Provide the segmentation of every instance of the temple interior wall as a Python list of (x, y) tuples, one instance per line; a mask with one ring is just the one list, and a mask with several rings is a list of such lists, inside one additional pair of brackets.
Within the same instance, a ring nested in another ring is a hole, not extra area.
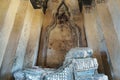
[[(42, 47), (43, 44), (41, 40), (41, 44), (39, 41), (44, 37), (44, 33), (46, 29), (47, 26), (51, 23), (53, 19), (53, 15), (56, 11), (56, 7), (60, 4), (60, 0), (50, 0), (50, 2), (48, 2), (48, 8), (45, 15), (43, 14), (42, 9), (33, 9), (33, 8), (29, 0), (1, 0), (0, 5), (0, 78), (3, 80), (10, 80), (13, 72), (17, 70), (21, 69), (38, 65), (42, 64), (41, 58), (41, 54), (42, 55), (40, 51)], [(120, 75), (119, 77), (120, 71), (120, 60), (119, 62), (120, 56), (120, 21), (119, 23), (120, 15), (120, 1), (118, 0), (109, 0), (105, 3), (97, 4), (93, 10), (89, 13), (88, 13), (84, 10), (81, 14), (79, 11), (78, 4), (77, 0), (66, 0), (67, 7), (68, 6), (69, 6), (73, 21), (81, 28), (82, 42), (83, 46), (81, 47), (88, 47), (92, 48), (94, 52), (93, 57), (95, 57), (98, 59), (99, 67), (98, 71), (101, 73), (104, 73), (108, 75), (110, 80), (112, 80), (112, 76), (114, 80), (120, 80)]]

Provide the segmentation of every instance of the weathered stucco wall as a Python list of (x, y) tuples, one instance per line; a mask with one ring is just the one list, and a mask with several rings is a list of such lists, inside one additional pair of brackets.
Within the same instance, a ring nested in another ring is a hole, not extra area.
[[(39, 39), (41, 29), (43, 18), (44, 17), (43, 14), (42, 10), (34, 10), (29, 0), (10, 0), (4, 1), (6, 0), (1, 0), (0, 4), (2, 4), (0, 8), (0, 80), (9, 80), (11, 77), (11, 73), (15, 71), (23, 68), (23, 66), (32, 66), (34, 65), (36, 60), (35, 59), (37, 54)], [(31, 62), (26, 62), (29, 61)]]
[[(49, 2), (48, 9), (46, 15), (43, 15), (43, 14), (42, 10), (34, 10), (29, 1), (30, 0), (1, 0), (0, 3), (0, 80), (10, 80), (13, 72), (20, 69), (27, 67), (31, 67), (35, 65), (37, 60), (38, 47), (39, 43), (40, 36), (42, 25), (44, 26), (42, 30), (44, 31), (46, 26), (50, 24), (52, 19), (52, 13), (56, 11), (55, 9), (52, 9), (57, 7), (59, 3), (59, 1), (51, 0), (56, 2), (52, 5), (51, 6)], [(71, 8), (71, 12), (76, 16), (73, 16), (74, 21), (76, 21), (76, 24), (85, 28), (85, 33), (81, 33), (83, 34), (83, 37), (86, 33), (87, 44), (88, 42), (88, 47), (92, 48), (94, 51), (94, 56), (92, 57), (96, 57), (98, 59), (99, 67), (99, 71), (104, 73), (108, 75), (110, 80), (112, 80), (111, 76), (112, 76), (114, 80), (120, 80), (120, 75), (119, 77), (120, 71), (120, 60), (119, 62), (120, 54), (120, 21), (119, 23), (120, 17), (120, 1), (118, 0), (110, 0), (106, 3), (97, 4), (95, 8), (91, 13), (87, 13), (83, 12), (83, 14), (82, 18), (78, 11), (79, 10), (77, 0), (71, 1), (73, 0), (66, 0), (67, 5)], [(38, 64), (42, 61), (38, 60)], [(84, 42), (85, 38), (84, 36), (83, 40)], [(82, 44), (86, 45), (86, 42)], [(39, 59), (42, 56), (38, 56)], [(79, 19), (83, 19), (84, 20), (79, 20)]]

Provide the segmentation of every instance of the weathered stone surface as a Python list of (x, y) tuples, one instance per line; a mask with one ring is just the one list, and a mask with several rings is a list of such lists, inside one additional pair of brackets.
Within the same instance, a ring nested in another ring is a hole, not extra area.
[(99, 74), (99, 75), (90, 76), (80, 77), (74, 80), (108, 80), (108, 77), (103, 74)]
[(77, 71), (84, 71), (94, 69), (95, 71), (98, 67), (98, 64), (96, 59), (95, 58), (91, 59), (93, 58), (88, 58), (86, 59), (74, 59), (73, 61), (74, 65), (74, 69)]
[(40, 69), (28, 69), (21, 71), (15, 72), (14, 76), (15, 78), (15, 80), (40, 80), (41, 76), (42, 73), (45, 72), (44, 70), (39, 68)]
[(55, 72), (46, 76), (45, 80), (73, 80), (72, 71), (73, 70), (69, 67), (64, 68), (66, 69), (60, 70), (57, 72)]
[(91, 58), (91, 57), (93, 53), (92, 49), (86, 48), (75, 48), (73, 49), (72, 49), (67, 53), (66, 58), (64, 62), (63, 66), (62, 66), (58, 69), (54, 70), (56, 69), (51, 69), (47, 68), (49, 69), (44, 68), (46, 69), (40, 68), (32, 69), (28, 69), (20, 71), (19, 71), (14, 74), (15, 80), (108, 80), (108, 77), (106, 75), (102, 74), (98, 74), (97, 71), (98, 67), (98, 63), (96, 59), (97, 58)]
[(64, 64), (71, 62), (72, 59), (78, 59), (82, 58), (91, 57), (93, 53), (93, 50), (89, 48), (82, 48), (76, 47), (78, 48), (73, 48), (69, 51), (68, 52), (66, 55), (65, 59)]
[(82, 48), (76, 47), (78, 48), (74, 48), (69, 51), (66, 56), (66, 60), (68, 58), (82, 58), (91, 57), (93, 53), (93, 50), (89, 48)]

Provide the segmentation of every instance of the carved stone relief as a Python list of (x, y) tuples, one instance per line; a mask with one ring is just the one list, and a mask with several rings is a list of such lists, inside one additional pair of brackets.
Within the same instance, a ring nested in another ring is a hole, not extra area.
[(73, 48), (69, 51), (68, 52), (66, 56), (65, 55), (65, 60), (62, 66), (57, 69), (44, 68), (36, 67), (30, 69), (20, 70), (14, 73), (15, 80), (108, 80), (108, 77), (107, 76), (103, 74), (99, 74), (97, 71), (98, 67), (98, 63), (96, 58), (92, 58), (93, 50), (89, 48), (80, 48), (76, 47), (78, 48)]
[(81, 40), (81, 32), (79, 27), (72, 21), (70, 11), (69, 13), (69, 8), (67, 6), (63, 0), (57, 10), (57, 13), (54, 14), (54, 19), (53, 23), (49, 26), (47, 27), (46, 32), (44, 36), (44, 40), (42, 54), (43, 66), (46, 67), (58, 67), (63, 64), (65, 53), (66, 55), (66, 52), (72, 48), (76, 47), (80, 47), (82, 45)]

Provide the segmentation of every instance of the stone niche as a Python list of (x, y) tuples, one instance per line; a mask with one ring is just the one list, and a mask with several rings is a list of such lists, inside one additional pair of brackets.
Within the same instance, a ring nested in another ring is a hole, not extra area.
[(81, 32), (80, 27), (76, 25), (73, 21), (71, 17), (72, 16), (69, 11), (69, 9), (65, 3), (64, 0), (58, 7), (57, 11), (54, 15), (53, 13), (53, 21), (47, 28), (44, 35), (43, 40), (44, 38), (43, 43), (42, 56), (43, 66), (45, 67), (54, 68), (52, 67), (57, 68), (62, 65), (63, 62), (66, 54), (71, 48), (80, 47), (82, 45), (81, 38)]

